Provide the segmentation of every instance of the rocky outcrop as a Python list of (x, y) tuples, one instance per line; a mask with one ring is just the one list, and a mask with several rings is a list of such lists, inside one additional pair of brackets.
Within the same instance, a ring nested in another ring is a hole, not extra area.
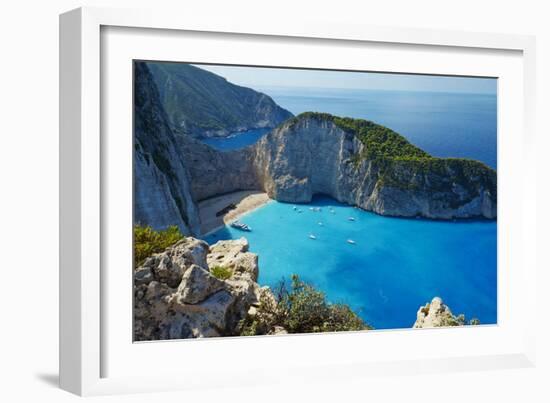
[(195, 137), (206, 137), (225, 136), (230, 133), (259, 128), (271, 128), (275, 127), (285, 120), (293, 116), (290, 112), (280, 107), (267, 95), (248, 88), (235, 85), (229, 82), (224, 78), (213, 73), (187, 63), (145, 62), (154, 77), (155, 83), (159, 91), (162, 105), (167, 114), (171, 126), (175, 131)]
[(208, 267), (213, 267), (218, 266), (227, 268), (240, 277), (247, 277), (256, 282), (259, 274), (258, 263), (258, 257), (255, 253), (248, 252), (248, 241), (244, 238), (236, 240), (223, 240), (218, 242), (211, 247), (210, 252), (207, 258)]
[[(420, 307), (417, 313), (417, 319), (412, 328), (430, 328), (439, 327), (458, 326), (462, 326), (466, 324), (465, 318), (463, 314), (455, 316), (447, 305), (444, 304), (441, 298), (436, 297), (429, 303)], [(468, 324), (475, 325), (479, 324), (478, 319), (471, 319)]]
[(479, 217), (494, 219), (497, 213), (496, 186), (496, 172), (478, 161), (435, 158), (414, 146), (398, 134), (386, 128), (367, 121), (339, 118), (325, 114), (306, 113), (286, 122), (262, 138), (253, 148), (256, 173), (263, 189), (274, 199), (286, 202), (309, 202), (316, 193), (328, 195), (342, 202), (384, 215), (407, 217), (425, 217), (435, 219), (445, 219)]
[[(134, 337), (136, 341), (240, 335), (239, 325), (242, 319), (253, 313), (260, 303), (260, 298), (273, 297), (268, 287), (260, 287), (256, 282), (258, 274), (258, 260), (255, 254), (248, 252), (248, 242), (244, 238), (232, 241), (221, 241), (210, 247), (205, 242), (192, 238), (185, 238), (163, 252), (147, 258), (143, 264), (134, 270)], [(210, 268), (222, 266), (230, 271), (230, 277), (225, 280), (218, 279), (210, 273)], [(284, 334), (284, 329), (270, 329), (270, 334)]]

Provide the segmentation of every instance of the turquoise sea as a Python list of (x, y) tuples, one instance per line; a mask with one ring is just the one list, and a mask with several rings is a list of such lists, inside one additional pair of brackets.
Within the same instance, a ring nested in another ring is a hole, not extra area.
[[(222, 239), (234, 239), (244, 236), (249, 240), (251, 251), (259, 254), (260, 274), (259, 283), (275, 287), (283, 278), (288, 281), (291, 274), (296, 274), (325, 292), (330, 301), (347, 303), (376, 329), (409, 328), (415, 322), (417, 309), (435, 296), (441, 296), (455, 314), (464, 313), (467, 318), (476, 317), (484, 324), (494, 324), (497, 320), (497, 223), (493, 221), (438, 221), (384, 217), (339, 203), (325, 196), (317, 196), (310, 205), (296, 205), (302, 212), (295, 211), (292, 204), (272, 202), (248, 214), (241, 220), (253, 228), (248, 234), (227, 226), (205, 238), (210, 244)], [(436, 156), (474, 158), (496, 168), (496, 96), (479, 94), (349, 90), (322, 90), (274, 88), (261, 90), (273, 97), (278, 104), (296, 114), (306, 111), (328, 112), (337, 115), (368, 119), (387, 126), (407, 137), (410, 141)], [(264, 133), (251, 131), (211, 145), (223, 150), (239, 148), (257, 141)], [(320, 212), (309, 210), (313, 206), (322, 208)]]
[[(339, 203), (329, 197), (319, 196), (310, 204), (293, 205), (274, 201), (248, 214), (240, 220), (253, 227), (251, 232), (243, 232), (227, 226), (205, 238), (211, 244), (221, 239), (237, 239), (244, 236), (249, 240), (251, 251), (259, 255), (260, 284), (276, 287), (283, 278), (289, 283), (290, 274), (296, 274), (325, 292), (330, 301), (347, 303), (376, 329), (407, 328), (413, 326), (418, 308), (436, 296), (442, 297), (455, 313), (465, 313), (467, 318), (476, 317), (484, 324), (495, 324), (497, 319), (496, 300), (497, 294), (496, 223), (488, 221), (472, 221), (452, 222), (384, 217)], [(322, 211), (312, 211), (309, 207), (320, 207)], [(355, 244), (347, 243), (348, 239), (354, 240)]]

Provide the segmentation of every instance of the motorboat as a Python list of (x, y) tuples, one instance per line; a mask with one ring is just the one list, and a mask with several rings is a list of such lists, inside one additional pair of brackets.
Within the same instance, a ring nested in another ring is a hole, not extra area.
[(309, 238), (313, 240), (317, 239), (315, 235), (311, 234), (310, 233)]
[(347, 243), (354, 245), (357, 243), (353, 240), (351, 239), (350, 238), (349, 240), (348, 238)]
[(355, 221), (355, 218), (353, 217), (348, 217), (348, 221)]
[(251, 226), (250, 228), (247, 224), (239, 222), (240, 221), (235, 221), (235, 222), (230, 223), (231, 227), (244, 231), (248, 232), (252, 231)]

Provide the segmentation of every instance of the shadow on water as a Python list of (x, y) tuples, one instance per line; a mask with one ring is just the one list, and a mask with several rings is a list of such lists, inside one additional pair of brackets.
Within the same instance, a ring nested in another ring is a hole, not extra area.
[(211, 245), (221, 240), (228, 240), (235, 239), (237, 238), (233, 236), (226, 225), (215, 232), (208, 235), (203, 238), (207, 243)]

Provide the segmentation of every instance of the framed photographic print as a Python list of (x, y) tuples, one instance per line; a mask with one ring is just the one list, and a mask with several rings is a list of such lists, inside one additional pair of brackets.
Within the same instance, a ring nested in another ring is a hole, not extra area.
[[(362, 374), (532, 366), (534, 350), (527, 314), (534, 301), (533, 244), (524, 240), (535, 224), (529, 192), (533, 88), (533, 38), (520, 36), (375, 28), (311, 23), (283, 28), (253, 22), (181, 19), (162, 13), (81, 8), (61, 16), (61, 260), (60, 331), (62, 387), (79, 395), (254, 384), (275, 378), (289, 382), (306, 367), (312, 380)], [(241, 350), (264, 359), (243, 363)], [(219, 363), (213, 369), (209, 357)]]

